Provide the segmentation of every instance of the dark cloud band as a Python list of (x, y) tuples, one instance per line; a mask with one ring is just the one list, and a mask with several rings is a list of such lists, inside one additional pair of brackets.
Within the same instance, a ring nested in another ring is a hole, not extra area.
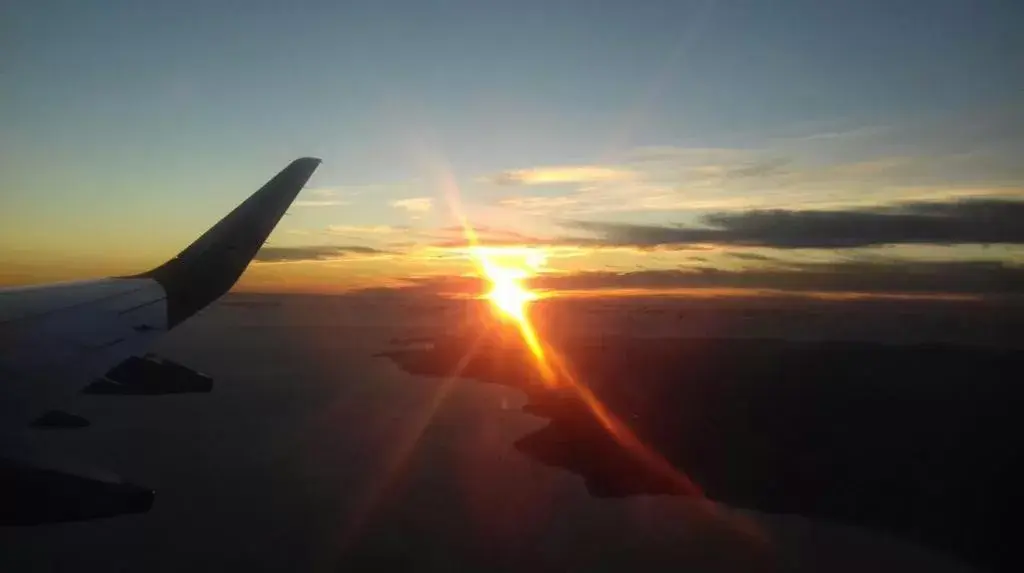
[(619, 246), (653, 247), (658, 246), (684, 246), (701, 243), (787, 249), (814, 248), (853, 248), (892, 244), (1024, 244), (1024, 200), (977, 199), (955, 202), (909, 203), (893, 207), (830, 211), (762, 210), (708, 215), (702, 219), (703, 227), (638, 225), (606, 222), (571, 221), (566, 226), (594, 233), (600, 243)]
[(380, 254), (386, 252), (371, 247), (352, 245), (350, 246), (308, 246), (280, 247), (266, 246), (261, 249), (254, 258), (255, 261), (264, 262), (289, 262), (330, 260), (344, 257), (351, 254)]
[[(597, 271), (541, 275), (529, 281), (531, 288), (559, 291), (645, 290), (658, 291), (677, 289), (741, 289), (801, 293), (843, 293), (929, 295), (961, 295), (983, 297), (1013, 297), (1024, 294), (1024, 266), (992, 261), (938, 261), (873, 260), (789, 264), (764, 268), (725, 270), (710, 267), (622, 272)], [(451, 276), (432, 276), (408, 279), (401, 291), (426, 295), (480, 293), (487, 289), (486, 280), (475, 277)]]
[(937, 262), (903, 261), (867, 262), (848, 262), (795, 264), (782, 267), (735, 270), (723, 270), (707, 267), (684, 270), (653, 270), (624, 273), (594, 272), (542, 277), (534, 282), (534, 286), (559, 290), (710, 288), (764, 289), (797, 292), (834, 292), (989, 295), (1024, 295), (1024, 267), (989, 261), (953, 261)]

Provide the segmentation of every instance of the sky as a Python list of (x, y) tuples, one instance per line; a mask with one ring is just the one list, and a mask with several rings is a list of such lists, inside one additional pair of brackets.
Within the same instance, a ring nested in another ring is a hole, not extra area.
[(545, 254), (535, 286), (566, 294), (777, 292), (978, 297), (1015, 295), (1024, 287), (1024, 34), (1024, 4), (1010, 0), (779, 0), (516, 1), (184, 1), (164, 2), (37, 0), (0, 6), (0, 284), (26, 284), (142, 271), (175, 254), (292, 159), (313, 154), (324, 162), (237, 287), (248, 291), (329, 293), (371, 288), (457, 289), (471, 269), (461, 223), (471, 224), (481, 241), (515, 259), (525, 246)]

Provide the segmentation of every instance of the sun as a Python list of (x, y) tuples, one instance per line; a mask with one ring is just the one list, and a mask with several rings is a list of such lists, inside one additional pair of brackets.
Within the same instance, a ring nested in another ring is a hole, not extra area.
[(523, 282), (535, 275), (546, 261), (546, 255), (542, 250), (532, 248), (490, 247), (476, 245), (471, 247), (470, 252), (483, 278), (490, 282), (491, 288), (485, 296), (502, 317), (514, 323), (534, 358), (541, 375), (541, 381), (547, 386), (552, 387), (558, 384), (556, 376), (549, 363), (542, 344), (531, 322), (527, 311), (530, 303), (541, 297), (526, 286)]
[(489, 277), (492, 281), (492, 288), (487, 294), (487, 298), (504, 314), (518, 322), (525, 320), (526, 316), (526, 306), (538, 297), (521, 285), (520, 280), (527, 277), (521, 276), (517, 273), (513, 274), (503, 274), (504, 269), (497, 269), (497, 272), (490, 274)]
[(703, 494), (698, 486), (655, 451), (642, 442), (588, 387), (578, 381), (556, 349), (542, 342), (530, 319), (528, 311), (529, 304), (541, 297), (525, 285), (525, 281), (538, 273), (546, 261), (544, 250), (530, 247), (516, 248), (478, 245), (475, 241), (475, 234), (469, 225), (464, 223), (470, 253), (482, 278), (489, 281), (490, 289), (485, 296), (499, 313), (514, 324), (533, 357), (539, 375), (539, 382), (549, 390), (564, 390), (574, 393), (588, 408), (595, 418), (610, 434), (619, 443), (654, 471), (670, 480), (681, 492), (702, 498)]
[(492, 248), (477, 246), (472, 248), (472, 253), (482, 274), (490, 283), (491, 287), (485, 296), (502, 315), (521, 325), (528, 324), (527, 308), (530, 303), (540, 297), (524, 285), (524, 281), (535, 275), (546, 258), (541, 251), (532, 249)]

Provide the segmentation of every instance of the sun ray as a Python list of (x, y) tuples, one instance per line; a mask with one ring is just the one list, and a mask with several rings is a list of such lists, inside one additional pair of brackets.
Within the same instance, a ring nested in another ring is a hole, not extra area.
[[(624, 423), (584, 384), (573, 374), (568, 364), (552, 346), (545, 344), (533, 325), (529, 313), (529, 306), (541, 296), (527, 287), (526, 281), (537, 273), (546, 261), (545, 251), (535, 247), (492, 247), (481, 244), (474, 229), (461, 209), (458, 186), (449, 171), (443, 170), (443, 191), (451, 213), (459, 222), (471, 257), (477, 268), (479, 276), (490, 283), (490, 289), (484, 296), (505, 319), (512, 322), (532, 355), (543, 385), (549, 389), (564, 388), (574, 393), (611, 437), (640, 463), (656, 474), (668, 479), (680, 494), (686, 495), (711, 518), (729, 523), (735, 530), (762, 547), (769, 542), (763, 531), (753, 522), (741, 516), (731, 516), (722, 512), (716, 503), (707, 498), (700, 487), (659, 453), (645, 443)], [(519, 262), (511, 266), (506, 262), (510, 258)]]
[(391, 449), (382, 466), (379, 477), (375, 481), (373, 487), (362, 497), (362, 501), (352, 512), (339, 540), (339, 546), (344, 549), (357, 540), (366, 522), (377, 508), (384, 502), (387, 495), (409, 461), (427, 429), (453, 389), (456, 382), (470, 362), (476, 355), (483, 341), (483, 336), (477, 336), (460, 358), (452, 370), (438, 386), (430, 401), (411, 418), (404, 433)]

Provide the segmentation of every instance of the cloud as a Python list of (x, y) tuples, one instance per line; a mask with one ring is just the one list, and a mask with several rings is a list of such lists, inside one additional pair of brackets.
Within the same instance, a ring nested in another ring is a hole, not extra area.
[[(515, 246), (554, 245), (558, 240), (540, 238), (512, 230), (479, 225), (472, 228), (473, 236), (476, 242), (489, 246)], [(430, 243), (429, 247), (446, 248), (463, 248), (469, 244), (465, 230), (459, 226), (440, 228), (430, 233), (430, 237), (434, 242)]]
[(489, 178), (490, 182), (500, 185), (508, 186), (539, 185), (617, 181), (628, 179), (633, 175), (630, 171), (613, 167), (594, 165), (579, 165), (575, 166), (555, 166), (503, 171)]
[(389, 235), (409, 232), (410, 228), (406, 226), (372, 225), (361, 226), (355, 225), (331, 225), (327, 227), (328, 234), (345, 235)]
[(892, 126), (878, 125), (864, 125), (862, 126), (835, 126), (831, 129), (818, 130), (798, 135), (792, 134), (785, 138), (797, 142), (819, 144), (825, 140), (854, 140), (872, 137), (883, 136), (891, 130)]
[(384, 254), (388, 252), (370, 247), (354, 245), (348, 246), (304, 246), (284, 247), (264, 246), (256, 255), (253, 260), (259, 262), (289, 262), (333, 260), (346, 257), (354, 254), (365, 255), (373, 255)]
[[(995, 261), (914, 261), (889, 259), (884, 260), (795, 263), (770, 267), (725, 270), (706, 266), (667, 270), (597, 271), (540, 275), (528, 281), (532, 288), (545, 290), (555, 295), (578, 293), (602, 294), (628, 293), (637, 295), (705, 291), (730, 291), (757, 294), (809, 294), (968, 297), (972, 298), (1018, 296), (1024, 293), (1024, 266)], [(456, 295), (479, 294), (486, 289), (486, 282), (475, 276), (431, 275), (405, 279), (398, 287), (406, 292), (428, 295)]]
[(337, 196), (337, 190), (330, 188), (315, 188), (313, 189), (308, 189), (304, 190), (304, 194), (311, 195), (321, 198), (329, 198)]
[[(832, 125), (813, 135), (781, 137), (767, 133), (761, 138), (751, 135), (743, 148), (696, 148), (667, 146), (638, 148), (622, 155), (609, 164), (554, 168), (528, 166), (495, 174), (488, 180), (515, 188), (519, 197), (496, 197), (504, 206), (535, 214), (580, 215), (598, 213), (751, 209), (838, 209), (903, 201), (941, 201), (966, 196), (1006, 197), (1024, 195), (1024, 164), (1019, 159), (1024, 151), (1024, 114), (1020, 110), (1002, 109), (910, 119), (884, 126)], [(535, 194), (544, 183), (558, 183), (554, 194), (550, 186)]]
[(516, 197), (506, 198), (499, 201), (499, 205), (522, 211), (534, 213), (547, 213), (559, 208), (563, 208), (575, 205), (579, 202), (579, 198), (564, 196), (558, 196), (550, 197), (537, 196), (533, 197)]
[[(381, 244), (392, 250), (406, 250), (414, 247), (429, 248), (464, 248), (468, 243), (465, 230), (460, 226), (452, 226), (436, 228), (418, 228), (402, 225), (329, 225), (326, 234), (341, 237), (357, 238), (375, 245)], [(474, 225), (473, 230), (474, 238), (479, 242), (490, 245), (528, 245), (552, 243), (551, 239), (546, 240), (512, 230), (479, 225)]]
[(610, 222), (570, 222), (566, 226), (594, 233), (600, 243), (611, 245), (645, 247), (677, 247), (704, 243), (711, 244), (789, 249), (812, 248), (853, 248), (892, 244), (1024, 244), (1024, 200), (969, 199), (955, 202), (916, 202), (884, 207), (847, 210), (759, 210), (710, 214), (702, 218), (703, 227), (641, 225)]
[(771, 268), (724, 270), (707, 267), (684, 270), (653, 270), (619, 273), (600, 271), (561, 275), (542, 276), (532, 282), (534, 287), (558, 290), (643, 289), (731, 288), (796, 292), (837, 292), (860, 293), (987, 295), (1018, 295), (1024, 292), (1024, 267), (996, 261), (922, 261), (888, 260), (884, 261), (844, 261), (829, 263), (800, 263)]
[(417, 197), (395, 200), (390, 203), (392, 207), (404, 210), (413, 214), (423, 214), (431, 211), (433, 206), (433, 199), (429, 197)]
[(292, 203), (293, 206), (298, 207), (325, 207), (346, 205), (350, 202), (341, 200), (321, 199), (323, 200), (297, 200)]
[(727, 252), (726, 255), (739, 260), (756, 261), (773, 261), (777, 259), (760, 253), (742, 252)]
[(351, 202), (344, 200), (338, 198), (339, 192), (333, 188), (315, 188), (304, 190), (302, 195), (312, 197), (312, 199), (298, 199), (291, 204), (296, 207), (325, 207), (346, 205)]
[(768, 158), (751, 161), (747, 163), (728, 167), (724, 170), (723, 175), (727, 177), (735, 178), (752, 177), (762, 177), (784, 173), (786, 165), (792, 161), (786, 158)]
[(758, 152), (748, 151), (718, 162), (701, 161), (700, 155), (682, 153), (674, 158), (638, 164), (635, 178), (574, 184), (569, 191), (556, 195), (522, 195), (496, 199), (502, 206), (535, 214), (589, 214), (600, 213), (791, 208), (843, 208), (899, 201), (938, 201), (966, 197), (1004, 197), (1024, 195), (1024, 177), (1010, 173), (1006, 165), (992, 165), (987, 156), (971, 154), (930, 158), (894, 156), (827, 164), (799, 162), (794, 158), (760, 158)]

